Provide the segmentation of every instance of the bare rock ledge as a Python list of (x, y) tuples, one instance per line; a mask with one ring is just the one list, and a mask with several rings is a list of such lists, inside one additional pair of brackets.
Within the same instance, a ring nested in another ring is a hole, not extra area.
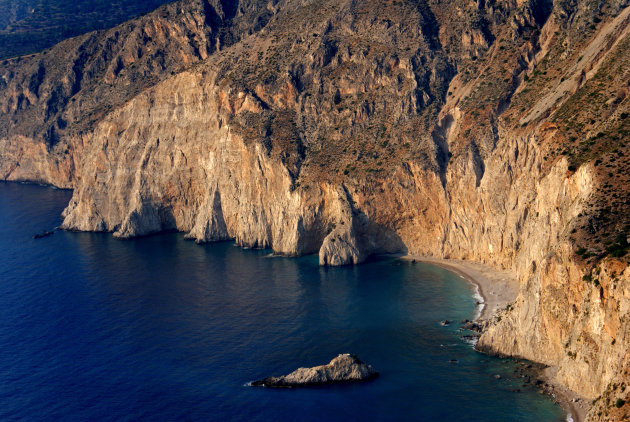
[(287, 375), (276, 377), (268, 377), (261, 380), (252, 382), (251, 386), (278, 387), (295, 387), (361, 381), (372, 379), (378, 376), (378, 372), (371, 367), (360, 360), (356, 355), (350, 354), (341, 354), (325, 365), (317, 366), (310, 368), (300, 368)]

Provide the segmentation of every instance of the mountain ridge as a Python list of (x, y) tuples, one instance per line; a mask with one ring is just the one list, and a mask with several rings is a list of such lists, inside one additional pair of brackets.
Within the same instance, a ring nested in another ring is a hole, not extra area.
[[(179, 2), (132, 22), (124, 36), (129, 50), (121, 47), (95, 68), (96, 91), (87, 85), (78, 90), (49, 89), (65, 76), (50, 75), (46, 55), (11, 61), (0, 88), (0, 174), (6, 180), (33, 180), (74, 188), (73, 199), (64, 213), (66, 229), (112, 231), (124, 238), (176, 228), (199, 242), (230, 239), (245, 247), (270, 247), (278, 254), (293, 255), (318, 252), (322, 266), (359, 263), (373, 253), (398, 252), (475, 260), (516, 271), (522, 288), (514, 305), (495, 317), (478, 344), (484, 351), (527, 358), (558, 367), (558, 381), (585, 396), (596, 400), (590, 420), (620, 419), (622, 410), (611, 404), (618, 397), (627, 397), (630, 291), (627, 250), (630, 228), (628, 198), (628, 85), (630, 70), (627, 54), (630, 9), (626, 2), (518, 1), (463, 2), (317, 1), (244, 2), (229, 21), (221, 18), (222, 3)], [(134, 54), (138, 46), (149, 50), (141, 33), (160, 26), (185, 36), (159, 38), (147, 54)], [(160, 51), (183, 54), (152, 69)], [(108, 31), (101, 42), (120, 37), (124, 26)], [(57, 110), (50, 109), (52, 91), (64, 99)], [(72, 100), (89, 105), (94, 92), (101, 92), (91, 106), (72, 106)], [(76, 38), (57, 48), (72, 51)], [(94, 113), (111, 96), (109, 108)]]
[(152, 11), (168, 0), (143, 0), (131, 2), (82, 0), (75, 1), (61, 0), (1, 0), (0, 5), (0, 59), (20, 56), (37, 53), (66, 39), (93, 31), (109, 28), (133, 18)]

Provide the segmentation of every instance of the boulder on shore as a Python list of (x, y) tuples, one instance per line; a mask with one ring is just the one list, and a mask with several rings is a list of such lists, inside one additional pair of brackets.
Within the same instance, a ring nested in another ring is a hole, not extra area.
[(356, 355), (350, 354), (341, 354), (325, 365), (317, 366), (310, 368), (300, 368), (287, 375), (276, 377), (268, 377), (261, 380), (252, 382), (251, 386), (280, 387), (294, 387), (360, 381), (372, 379), (378, 376), (378, 372), (371, 367), (360, 360)]

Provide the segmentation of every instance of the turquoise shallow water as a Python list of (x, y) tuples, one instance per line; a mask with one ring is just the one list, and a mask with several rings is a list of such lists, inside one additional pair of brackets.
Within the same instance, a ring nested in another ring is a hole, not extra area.
[[(514, 362), (478, 354), (458, 336), (457, 326), (440, 327), (440, 319), (457, 321), (474, 315), (472, 287), (459, 277), (435, 266), (381, 259), (357, 267), (319, 268), (316, 257), (269, 258), (269, 251), (240, 250), (229, 242), (200, 246), (184, 240), (182, 234), (167, 234), (122, 242), (104, 234), (58, 232), (46, 239), (34, 240), (32, 234), (56, 226), (71, 193), (37, 186), (0, 183), (0, 356), (0, 420), (285, 421), (349, 421), (563, 421), (562, 410), (533, 389), (522, 388), (520, 380), (513, 378)], [(326, 362), (343, 351), (356, 353), (382, 373), (377, 380), (361, 384), (286, 390), (245, 387), (248, 381)], [(521, 387), (521, 394), (509, 391)]]

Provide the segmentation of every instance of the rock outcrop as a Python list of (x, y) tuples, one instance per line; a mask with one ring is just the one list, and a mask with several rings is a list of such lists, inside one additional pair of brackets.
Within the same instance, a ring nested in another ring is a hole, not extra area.
[(268, 377), (261, 380), (252, 382), (251, 386), (278, 387), (296, 387), (338, 383), (355, 382), (369, 380), (378, 376), (378, 372), (370, 366), (362, 362), (356, 355), (346, 354), (341, 354), (325, 365), (317, 366), (310, 368), (300, 368), (287, 375), (276, 377)]
[(121, 106), (144, 90), (194, 64), (206, 59), (216, 52), (236, 42), (253, 31), (261, 29), (273, 13), (263, 0), (241, 2), (238, 14), (230, 3), (217, 0), (185, 0), (166, 5), (149, 14), (106, 31), (97, 31), (66, 40), (42, 53), (3, 61), (0, 68), (0, 178), (7, 180), (28, 180), (69, 188), (73, 187), (77, 176), (76, 170), (87, 135), (108, 113)]
[(477, 346), (484, 351), (530, 359), (558, 367), (557, 380), (590, 399), (600, 398), (590, 417), (606, 419), (619, 399), (627, 401), (630, 339), (628, 247), (630, 232), (630, 110), (628, 81), (630, 77), (630, 8), (625, 1), (579, 1), (396, 2), (309, 1), (245, 2), (232, 13), (213, 3), (186, 0), (104, 33), (66, 41), (48, 53), (10, 62), (0, 74), (0, 177), (7, 180), (32, 180), (75, 189), (64, 215), (65, 229), (111, 232), (122, 239), (176, 228), (199, 243), (230, 239), (245, 247), (270, 248), (282, 255), (318, 253), (321, 265), (357, 264), (373, 253), (402, 252), (479, 261), (517, 272), (521, 286), (518, 300), (489, 323)]

